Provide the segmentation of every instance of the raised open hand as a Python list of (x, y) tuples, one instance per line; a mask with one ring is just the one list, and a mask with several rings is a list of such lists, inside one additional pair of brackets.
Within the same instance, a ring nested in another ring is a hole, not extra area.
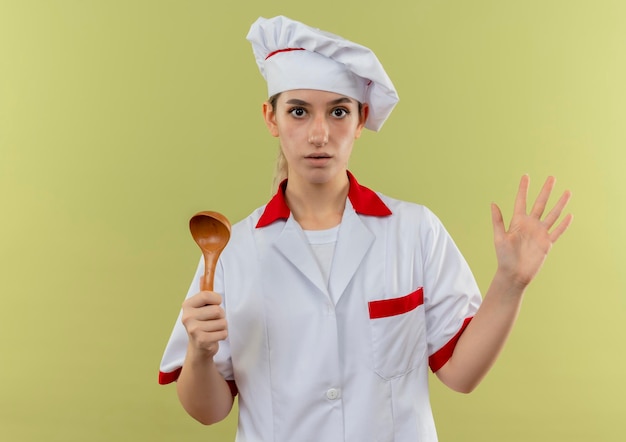
[(571, 214), (566, 215), (560, 223), (556, 224), (568, 202), (571, 196), (570, 191), (565, 191), (551, 210), (542, 218), (549, 198), (556, 181), (554, 177), (548, 177), (541, 190), (529, 213), (527, 213), (527, 196), (530, 179), (528, 175), (524, 175), (521, 179), (515, 202), (513, 215), (508, 230), (505, 229), (502, 213), (498, 206), (494, 203), (491, 208), (494, 233), (494, 241), (499, 271), (514, 284), (524, 288), (532, 281), (542, 266), (552, 246), (567, 229), (571, 223), (573, 218)]

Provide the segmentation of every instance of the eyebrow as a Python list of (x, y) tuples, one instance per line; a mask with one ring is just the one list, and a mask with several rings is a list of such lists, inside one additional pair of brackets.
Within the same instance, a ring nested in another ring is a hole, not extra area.
[[(330, 105), (334, 105), (346, 103), (353, 103), (353, 100), (347, 97), (342, 97), (331, 101), (326, 104)], [(306, 102), (306, 101), (295, 98), (289, 100), (288, 101), (287, 99), (286, 104), (297, 105), (303, 106), (310, 105), (310, 103)]]

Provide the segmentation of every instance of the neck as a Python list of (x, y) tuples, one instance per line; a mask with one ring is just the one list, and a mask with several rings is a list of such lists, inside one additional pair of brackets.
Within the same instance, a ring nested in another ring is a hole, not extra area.
[(296, 221), (306, 230), (320, 230), (332, 228), (341, 223), (349, 188), (348, 176), (344, 174), (337, 179), (323, 183), (316, 183), (304, 182), (290, 176), (285, 194), (287, 203)]

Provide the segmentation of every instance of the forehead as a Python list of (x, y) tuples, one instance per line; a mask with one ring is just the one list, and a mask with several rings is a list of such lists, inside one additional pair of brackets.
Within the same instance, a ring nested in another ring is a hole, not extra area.
[(318, 105), (340, 104), (338, 103), (358, 105), (358, 102), (352, 98), (344, 95), (326, 91), (313, 89), (296, 89), (282, 92), (279, 98), (279, 102), (289, 103)]

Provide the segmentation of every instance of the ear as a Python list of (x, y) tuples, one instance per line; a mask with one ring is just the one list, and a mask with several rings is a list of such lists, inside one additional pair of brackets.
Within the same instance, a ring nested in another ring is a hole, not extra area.
[(276, 121), (276, 114), (273, 108), (273, 106), (267, 101), (263, 103), (262, 111), (265, 123), (271, 135), (275, 137), (279, 137), (278, 127)]
[(358, 139), (361, 135), (361, 134), (366, 122), (369, 115), (369, 106), (367, 103), (363, 103), (361, 107), (361, 113), (359, 116), (359, 122), (357, 128), (355, 132), (355, 139)]

